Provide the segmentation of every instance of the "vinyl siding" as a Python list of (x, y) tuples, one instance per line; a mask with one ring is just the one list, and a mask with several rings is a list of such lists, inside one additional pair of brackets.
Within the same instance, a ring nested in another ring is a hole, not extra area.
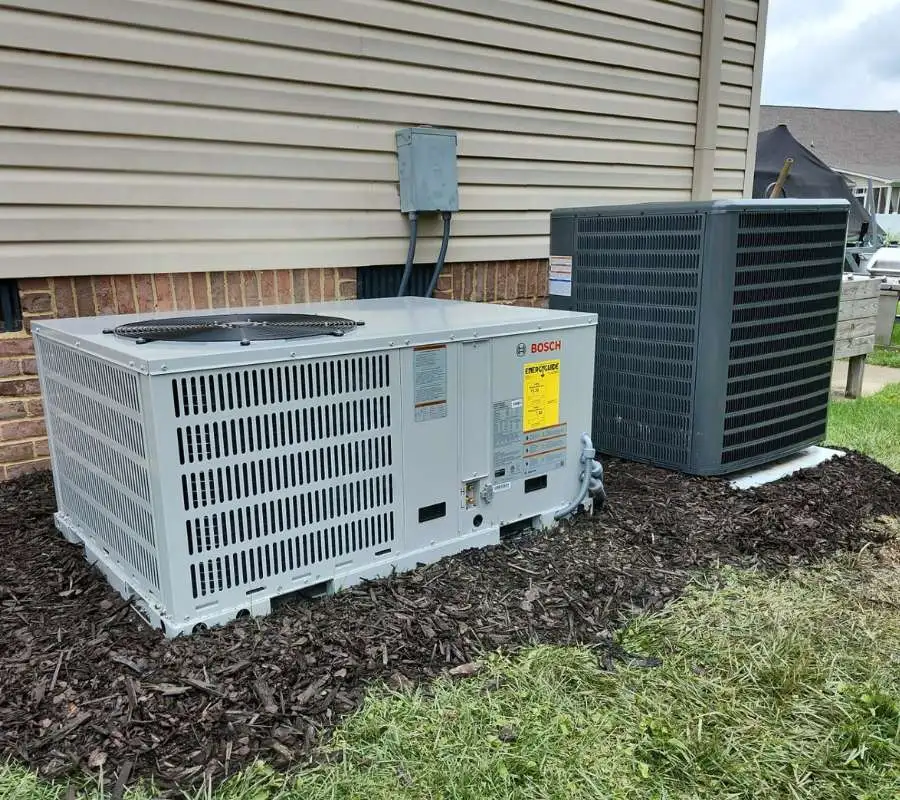
[(744, 181), (749, 134), (758, 10), (758, 0), (726, 0), (725, 34), (721, 92), (714, 180), (714, 197), (741, 197), (744, 191)]
[[(690, 198), (704, 0), (583, 0), (559, 3), (548, 0), (262, 0), (239, 2), (188, 0), (25, 0), (0, 4), (0, 274), (18, 276), (385, 264), (403, 260), (407, 228), (399, 208), (393, 131), (417, 123), (451, 127), (459, 132), (460, 203), (448, 258), (458, 261), (546, 257), (549, 209), (566, 205)], [(715, 189), (740, 195), (752, 76), (755, 0), (730, 0)], [(424, 219), (418, 260), (435, 259), (440, 220)]]

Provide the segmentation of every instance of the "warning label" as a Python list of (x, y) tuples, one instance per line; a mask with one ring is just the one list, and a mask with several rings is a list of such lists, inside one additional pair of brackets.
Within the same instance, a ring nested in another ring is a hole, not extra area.
[(572, 292), (572, 256), (555, 256), (551, 255), (549, 261), (549, 292), (551, 295), (564, 296), (571, 296)]
[(413, 364), (415, 421), (420, 422), (447, 417), (447, 345), (435, 345), (415, 348), (413, 352)]
[(559, 359), (524, 364), (523, 400), (523, 431), (528, 432), (557, 425), (559, 424), (560, 382), (560, 373), (561, 363)]
[(522, 423), (522, 413), (523, 405), (520, 400), (509, 400), (494, 403), (493, 416), (493, 458), (495, 478), (517, 479), (524, 477), (523, 449), (524, 439)]
[(567, 425), (565, 423), (525, 434), (524, 441), (524, 471), (527, 476), (548, 472), (564, 466), (566, 462), (566, 454), (568, 438)]
[(525, 433), (523, 429), (523, 401), (516, 399), (494, 403), (493, 426), (493, 451), (494, 479), (498, 481), (494, 488), (495, 492), (510, 488), (511, 482), (546, 473), (565, 466), (567, 446), (567, 425), (564, 423)]

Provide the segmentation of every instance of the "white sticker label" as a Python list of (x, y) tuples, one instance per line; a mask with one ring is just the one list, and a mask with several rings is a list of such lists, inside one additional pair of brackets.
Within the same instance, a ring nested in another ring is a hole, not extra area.
[(572, 293), (572, 256), (555, 256), (551, 255), (549, 261), (549, 293), (553, 295), (570, 297)]
[(507, 491), (511, 488), (511, 482), (505, 482), (494, 485), (494, 492), (499, 493)]
[(420, 422), (445, 418), (447, 414), (447, 386), (448, 374), (446, 345), (431, 345), (415, 348), (413, 354), (414, 393), (415, 421)]

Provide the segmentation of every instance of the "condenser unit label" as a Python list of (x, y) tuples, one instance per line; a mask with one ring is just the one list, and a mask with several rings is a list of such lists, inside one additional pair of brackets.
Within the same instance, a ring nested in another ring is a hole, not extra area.
[(420, 422), (447, 417), (448, 374), (446, 345), (434, 345), (414, 348), (413, 359), (415, 421)]
[(493, 408), (493, 459), (495, 480), (506, 482), (524, 477), (524, 459), (523, 404), (521, 400), (508, 400), (494, 403)]
[(562, 423), (526, 433), (523, 429), (524, 402), (517, 399), (493, 403), (493, 455), (495, 491), (500, 491), (496, 486), (506, 484), (507, 489), (510, 482), (549, 472), (566, 465), (567, 425)]
[(549, 294), (553, 295), (570, 297), (572, 293), (572, 256), (551, 256), (549, 262)]
[(523, 401), (524, 405), (523, 424), (524, 433), (551, 427), (559, 424), (560, 380), (560, 369), (561, 363), (559, 359), (524, 364)]
[(565, 423), (530, 432), (524, 435), (524, 449), (523, 468), (525, 476), (529, 477), (539, 474), (546, 473), (565, 466), (568, 434), (567, 425)]

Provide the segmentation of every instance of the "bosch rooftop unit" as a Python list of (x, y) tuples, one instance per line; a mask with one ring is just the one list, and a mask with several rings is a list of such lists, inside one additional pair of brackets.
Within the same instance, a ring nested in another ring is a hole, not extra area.
[(697, 474), (724, 474), (778, 459), (821, 441), (825, 434), (849, 208), (846, 200), (792, 200), (788, 199), (666, 203), (557, 210), (551, 214), (550, 307), (596, 313), (598, 317), (592, 440), (599, 452)]
[(501, 526), (522, 522), (549, 524), (567, 507), (592, 505), (582, 479), (593, 467), (593, 490), (598, 470), (583, 436), (589, 433), (596, 318), (593, 314), (414, 298), (395, 298), (198, 314), (179, 319), (157, 315), (40, 321), (34, 327), (58, 505), (55, 524), (70, 541), (79, 543), (123, 597), (132, 596), (149, 622), (172, 636), (246, 615), (268, 613), (273, 598), (300, 590), (328, 591), (465, 550), (498, 542)]

